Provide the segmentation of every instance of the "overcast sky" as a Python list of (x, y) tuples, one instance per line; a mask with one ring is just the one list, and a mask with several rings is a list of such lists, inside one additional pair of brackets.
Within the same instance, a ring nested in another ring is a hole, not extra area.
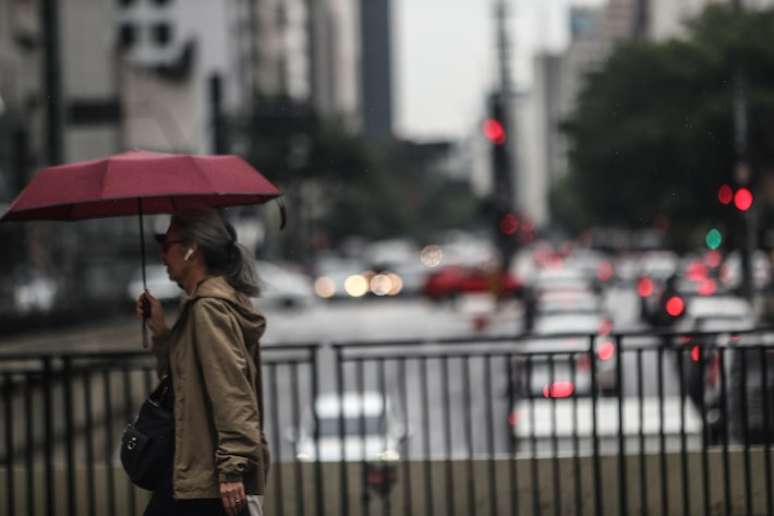
[[(494, 0), (395, 0), (393, 12), (395, 45), (394, 70), (396, 131), (402, 136), (421, 139), (444, 138), (460, 138), (476, 127), (483, 114), (485, 95), (497, 81), (496, 65), (495, 24), (493, 14)], [(514, 55), (514, 79), (521, 85), (527, 85), (530, 78), (530, 58), (536, 49), (559, 49), (566, 45), (567, 35), (566, 11), (571, 4), (600, 5), (607, 0), (510, 0), (511, 47)]]

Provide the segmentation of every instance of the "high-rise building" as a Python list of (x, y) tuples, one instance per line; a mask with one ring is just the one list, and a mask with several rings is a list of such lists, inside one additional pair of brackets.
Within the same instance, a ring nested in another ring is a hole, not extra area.
[(393, 120), (392, 57), (391, 17), (390, 0), (360, 0), (360, 33), (361, 37), (360, 74), (361, 91), (360, 106), (363, 133), (367, 139), (381, 140), (392, 136)]

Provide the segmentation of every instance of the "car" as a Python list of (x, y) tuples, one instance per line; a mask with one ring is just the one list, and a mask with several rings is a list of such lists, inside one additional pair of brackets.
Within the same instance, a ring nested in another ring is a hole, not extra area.
[[(183, 291), (178, 285), (170, 280), (165, 265), (161, 264), (151, 264), (146, 266), (146, 283), (148, 291), (161, 302), (165, 305), (179, 301)], [(143, 291), (142, 270), (140, 269), (135, 272), (126, 289), (127, 298), (130, 302), (134, 303)]]
[[(554, 399), (517, 400), (507, 418), (514, 451), (529, 451), (534, 444), (537, 453), (553, 450), (555, 441), (558, 453), (576, 453), (583, 455), (594, 453), (594, 427), (595, 423), (600, 453), (617, 453), (619, 448), (619, 399), (601, 398), (596, 400), (596, 422), (594, 416), (592, 398)], [(679, 449), (683, 430), (686, 436), (688, 448), (697, 449), (701, 443), (702, 421), (700, 415), (690, 403), (683, 403), (681, 397), (664, 397), (663, 409), (658, 398), (643, 398), (641, 404), (638, 398), (625, 397), (621, 400), (623, 411), (623, 435), (629, 451), (638, 446), (641, 431), (646, 449), (657, 450), (660, 444), (663, 412), (663, 431), (667, 449)], [(684, 427), (680, 415), (681, 409), (684, 413)]]
[[(377, 391), (366, 390), (362, 392), (344, 392), (341, 397), (336, 393), (318, 395), (312, 407), (303, 414), (300, 429), (290, 429), (290, 439), (295, 448), (296, 458), (301, 461), (339, 462), (343, 458), (347, 461), (363, 461), (375, 463), (395, 462), (400, 459), (400, 449), (408, 435), (405, 424), (398, 418), (395, 405), (391, 398)], [(319, 440), (315, 443), (315, 419)]]
[(515, 396), (531, 398), (560, 398), (592, 395), (592, 372), (588, 352), (590, 339), (594, 339), (596, 379), (598, 392), (604, 395), (614, 395), (617, 391), (616, 367), (617, 359), (615, 346), (610, 337), (613, 327), (611, 319), (602, 312), (577, 312), (543, 315), (535, 320), (533, 336), (525, 341), (523, 348), (526, 354), (519, 354), (512, 360), (513, 372), (511, 380), (511, 389)]
[(504, 296), (517, 296), (523, 292), (523, 285), (512, 273), (482, 267), (450, 265), (439, 269), (428, 276), (422, 290), (425, 296), (433, 300), (446, 300), (455, 298), (460, 295), (471, 293), (494, 293), (499, 291)]
[(301, 308), (308, 307), (316, 301), (311, 279), (305, 274), (297, 270), (297, 268), (287, 264), (280, 264), (258, 260), (255, 263), (261, 289), (261, 293), (255, 304), (259, 306), (279, 306), (287, 308)]

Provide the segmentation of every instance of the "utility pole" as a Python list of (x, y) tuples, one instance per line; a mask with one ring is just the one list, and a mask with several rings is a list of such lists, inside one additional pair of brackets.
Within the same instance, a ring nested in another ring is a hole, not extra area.
[(64, 159), (62, 128), (63, 130), (63, 118), (60, 57), (59, 52), (60, 47), (59, 36), (59, 3), (55, 0), (42, 0), (40, 6), (40, 13), (42, 28), (42, 34), (44, 50), (44, 78), (46, 101), (46, 139), (47, 161), (49, 165), (61, 164)]
[(509, 217), (515, 221), (514, 210), (516, 175), (516, 162), (514, 154), (517, 131), (512, 115), (512, 101), (513, 91), (511, 71), (511, 52), (508, 25), (508, 11), (507, 0), (495, 0), (496, 35), (499, 81), (496, 91), (491, 95), (489, 108), (491, 120), (500, 126), (498, 130), (502, 136), (493, 138), (492, 157), (493, 189), (494, 210), (496, 215), (496, 243), (500, 254), (502, 271), (508, 271), (515, 249), (515, 237), (511, 231), (502, 231), (503, 217)]
[[(751, 171), (749, 161), (749, 147), (748, 90), (745, 72), (737, 57), (734, 70), (733, 85), (733, 109), (734, 145), (736, 157), (734, 180), (741, 187), (747, 187), (751, 181)], [(742, 273), (741, 293), (751, 304), (754, 300), (755, 289), (752, 263), (754, 251), (756, 247), (755, 207), (754, 205), (748, 210), (739, 213), (741, 232), (744, 236), (742, 243), (739, 247)], [(737, 15), (741, 17), (744, 13), (743, 0), (732, 0)]]
[(645, 40), (647, 36), (647, 30), (649, 25), (650, 13), (650, 0), (636, 0), (633, 28), (633, 36), (635, 40)]

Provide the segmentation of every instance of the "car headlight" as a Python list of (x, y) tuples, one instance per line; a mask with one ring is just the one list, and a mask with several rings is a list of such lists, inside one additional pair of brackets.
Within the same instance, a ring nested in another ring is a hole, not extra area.
[(397, 451), (390, 449), (383, 451), (380, 455), (380, 459), (385, 462), (394, 462), (400, 460), (400, 455)]

